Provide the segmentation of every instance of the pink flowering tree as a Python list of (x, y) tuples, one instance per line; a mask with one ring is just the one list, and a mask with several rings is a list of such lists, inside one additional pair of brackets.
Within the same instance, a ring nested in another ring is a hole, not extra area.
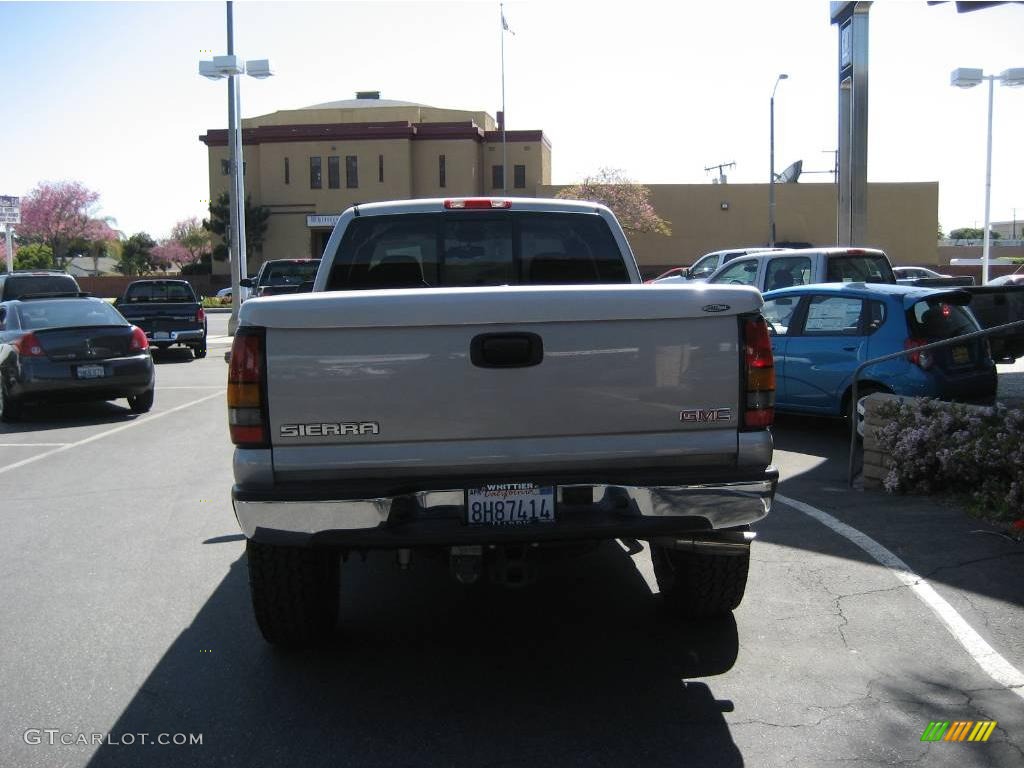
[(186, 247), (176, 240), (169, 238), (162, 241), (150, 251), (153, 267), (165, 271), (175, 266), (180, 266), (193, 263), (195, 259), (192, 254)]
[(211, 233), (205, 228), (198, 217), (189, 217), (178, 222), (172, 227), (170, 240), (180, 246), (176, 262), (183, 265), (198, 263), (212, 252)]
[(597, 202), (607, 206), (612, 210), (620, 224), (627, 233), (641, 232), (671, 235), (670, 223), (658, 216), (651, 202), (648, 188), (632, 181), (619, 169), (601, 168), (595, 175), (586, 177), (581, 183), (565, 187), (557, 193), (556, 198)]
[(18, 229), (19, 238), (25, 241), (43, 242), (51, 247), (58, 266), (64, 266), (71, 244), (84, 242), (93, 243), (116, 239), (116, 233), (105, 220), (95, 215), (100, 195), (76, 181), (42, 182), (23, 198), (21, 205), (21, 223)]

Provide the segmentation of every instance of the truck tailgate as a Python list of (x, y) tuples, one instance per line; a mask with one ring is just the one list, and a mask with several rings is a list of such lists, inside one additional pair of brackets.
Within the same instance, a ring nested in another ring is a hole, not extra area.
[(578, 466), (643, 466), (662, 465), (722, 464), (736, 458), (739, 421), (741, 355), (737, 313), (757, 312), (761, 299), (754, 289), (714, 286), (565, 286), (346, 292), (262, 300), (244, 305), (242, 323), (266, 326), (267, 381), (274, 470), (279, 479), (367, 477), (457, 470), (558, 471)]

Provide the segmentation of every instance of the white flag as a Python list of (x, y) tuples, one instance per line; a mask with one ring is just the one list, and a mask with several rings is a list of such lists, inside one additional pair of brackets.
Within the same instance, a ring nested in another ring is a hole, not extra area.
[(503, 30), (508, 32), (513, 35), (515, 35), (515, 33), (509, 26), (505, 18), (502, 9), (501, 14), (501, 21)]

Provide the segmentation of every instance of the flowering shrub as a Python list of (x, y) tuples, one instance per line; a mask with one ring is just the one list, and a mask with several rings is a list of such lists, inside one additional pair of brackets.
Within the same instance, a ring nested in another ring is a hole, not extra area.
[(1024, 519), (1024, 411), (1003, 406), (976, 408), (929, 399), (891, 400), (878, 407), (877, 415), (884, 424), (875, 433), (881, 449), (892, 457), (892, 465), (884, 481), (885, 490), (895, 493), (918, 492), (925, 493), (948, 492), (964, 496), (971, 514), (991, 519), (1009, 521)]

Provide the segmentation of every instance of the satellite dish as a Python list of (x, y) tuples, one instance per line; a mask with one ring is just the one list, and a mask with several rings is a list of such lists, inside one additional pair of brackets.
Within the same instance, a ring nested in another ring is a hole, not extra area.
[(777, 179), (779, 183), (797, 183), (802, 171), (802, 160), (798, 160), (789, 166), (778, 175)]

